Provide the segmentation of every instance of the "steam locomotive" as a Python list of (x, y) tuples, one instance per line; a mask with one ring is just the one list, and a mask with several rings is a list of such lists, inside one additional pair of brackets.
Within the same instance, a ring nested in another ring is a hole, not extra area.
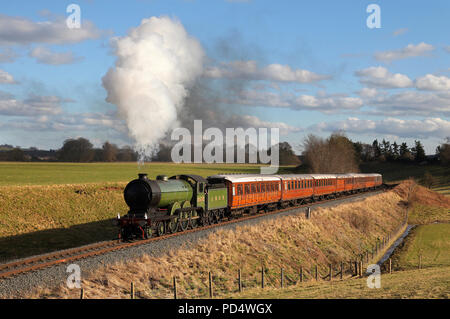
[(240, 174), (215, 175), (204, 178), (198, 175), (177, 175), (169, 178), (164, 175), (157, 176), (156, 180), (149, 179), (146, 174), (139, 174), (138, 178), (128, 183), (124, 190), (124, 199), (130, 210), (125, 216), (117, 216), (116, 223), (119, 227), (119, 237), (124, 240), (137, 239), (144, 239), (215, 223), (225, 219), (235, 218), (248, 214), (256, 214), (318, 201), (325, 199), (332, 199), (343, 195), (377, 189), (382, 185), (382, 176), (378, 174), (302, 174), (280, 175)]

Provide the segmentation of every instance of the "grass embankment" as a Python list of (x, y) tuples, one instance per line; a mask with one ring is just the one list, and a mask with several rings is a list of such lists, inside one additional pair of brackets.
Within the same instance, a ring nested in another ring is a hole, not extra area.
[(0, 261), (13, 259), (60, 249), (68, 248), (99, 241), (113, 239), (117, 234), (117, 228), (111, 223), (111, 219), (119, 213), (126, 213), (127, 209), (123, 199), (123, 188), (126, 183), (109, 183), (98, 185), (69, 185), (0, 187)]
[[(296, 278), (300, 265), (306, 270), (312, 269), (318, 263), (320, 273), (325, 274), (329, 263), (335, 264), (352, 259), (371, 245), (377, 237), (384, 236), (398, 227), (404, 216), (404, 210), (399, 204), (401, 198), (393, 192), (387, 192), (353, 203), (343, 204), (337, 207), (315, 210), (312, 218), (308, 220), (301, 214), (293, 216), (286, 216), (252, 225), (238, 227), (234, 230), (219, 230), (213, 233), (190, 249), (180, 249), (156, 257), (144, 256), (136, 260), (104, 267), (84, 277), (82, 283), (87, 298), (128, 298), (131, 280), (135, 283), (136, 290), (142, 298), (169, 298), (173, 297), (172, 286), (173, 275), (178, 278), (178, 297), (191, 298), (207, 297), (208, 287), (208, 272), (212, 271), (215, 295), (222, 296), (236, 290), (236, 280), (238, 269), (242, 271), (244, 290), (259, 282), (261, 265), (266, 269), (265, 278), (267, 286), (276, 287), (280, 285), (279, 278), (280, 267), (284, 268), (287, 283), (288, 277)], [(78, 298), (79, 291), (69, 289), (63, 285), (55, 289), (50, 290), (39, 288), (31, 297)]]
[(404, 271), (381, 275), (381, 287), (377, 289), (368, 288), (367, 283), (367, 278), (327, 282), (310, 282), (300, 283), (295, 286), (281, 289), (261, 289), (254, 288), (239, 294), (231, 294), (225, 297), (230, 298), (289, 299), (306, 299), (323, 298), (330, 299), (341, 298), (350, 299), (354, 298), (358, 299), (362, 298), (377, 299), (387, 298), (392, 299), (406, 298), (410, 299), (415, 298), (444, 298), (448, 299), (450, 296), (450, 265), (446, 267)]
[(407, 180), (397, 187), (396, 187), (395, 192), (405, 199), (405, 202), (408, 207), (408, 224), (427, 224), (437, 222), (450, 222), (450, 197), (437, 193), (422, 186), (418, 185), (412, 180)]

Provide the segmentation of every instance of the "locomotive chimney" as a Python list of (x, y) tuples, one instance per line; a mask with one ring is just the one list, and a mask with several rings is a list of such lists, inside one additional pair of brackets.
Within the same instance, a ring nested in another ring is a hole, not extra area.
[(147, 179), (147, 173), (139, 173), (138, 175), (139, 179)]

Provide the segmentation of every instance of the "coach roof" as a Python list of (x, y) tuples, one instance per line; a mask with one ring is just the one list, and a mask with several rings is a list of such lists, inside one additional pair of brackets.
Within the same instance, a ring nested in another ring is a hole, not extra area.
[(269, 175), (249, 174), (219, 174), (217, 175), (213, 175), (208, 177), (208, 179), (222, 179), (235, 183), (256, 182), (261, 181), (259, 182), (266, 181), (280, 181), (280, 177), (275, 175)]

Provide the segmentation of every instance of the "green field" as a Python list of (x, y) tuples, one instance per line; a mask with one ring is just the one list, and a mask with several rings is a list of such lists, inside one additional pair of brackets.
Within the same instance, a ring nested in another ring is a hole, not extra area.
[[(148, 173), (150, 178), (154, 178), (161, 173), (170, 176), (181, 174), (195, 174), (203, 176), (207, 176), (222, 173), (259, 173), (260, 169), (260, 165), (250, 164), (186, 164), (164, 163), (146, 163), (140, 166), (136, 162), (116, 163), (53, 163), (21, 162), (0, 162), (0, 186), (19, 185), (42, 185), (65, 184), (76, 184), (110, 182), (126, 182), (136, 177), (138, 173)], [(286, 171), (290, 167), (281, 167), (280, 172)]]
[(433, 267), (450, 266), (450, 224), (446, 223), (440, 224), (418, 225), (406, 239), (401, 247), (400, 247), (394, 252), (393, 259), (395, 265), (402, 269), (407, 269), (418, 268), (419, 260), (419, 256), (422, 255), (422, 267)]

